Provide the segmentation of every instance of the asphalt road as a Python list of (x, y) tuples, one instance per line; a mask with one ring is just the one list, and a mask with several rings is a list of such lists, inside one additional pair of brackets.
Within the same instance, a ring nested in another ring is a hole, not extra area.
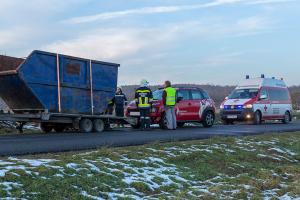
[(110, 147), (117, 147), (139, 145), (156, 142), (184, 141), (189, 140), (204, 139), (216, 136), (240, 136), (284, 132), (291, 132), (300, 131), (300, 122), (295, 122), (286, 125), (284, 124), (277, 124), (249, 125), (231, 125), (227, 126), (221, 125), (217, 125), (211, 128), (195, 127), (187, 127), (179, 129), (175, 131), (171, 131), (156, 129), (149, 131), (143, 132), (127, 128), (109, 131), (102, 133), (91, 133), (87, 134), (79, 133), (62, 133), (42, 134), (22, 135), (0, 136), (0, 156), (7, 156), (31, 154), (68, 151), (93, 149), (105, 146)]

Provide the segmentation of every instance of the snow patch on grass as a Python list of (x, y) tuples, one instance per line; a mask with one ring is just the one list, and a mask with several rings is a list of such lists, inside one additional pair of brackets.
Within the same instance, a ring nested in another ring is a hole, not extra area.
[(15, 188), (19, 188), (23, 186), (23, 185), (18, 183), (12, 182), (0, 182), (0, 187), (4, 188), (1, 190), (3, 190), (8, 194), (6, 195), (11, 195), (11, 190), (13, 190)]
[[(13, 198), (14, 188), (22, 187), (22, 177), (17, 177), (24, 173), (33, 180), (54, 181), (77, 179), (70, 184), (81, 198), (92, 199), (118, 199), (122, 198), (137, 199), (165, 199), (165, 197), (176, 199), (178, 194), (182, 195), (181, 191), (185, 191), (183, 198), (202, 199), (236, 199), (238, 195), (246, 195), (249, 200), (255, 197), (253, 191), (257, 191), (257, 188), (265, 188), (259, 190), (261, 197), (268, 199), (275, 198), (288, 200), (294, 195), (287, 193), (281, 197), (283, 188), (287, 191), (291, 186), (289, 182), (295, 175), (293, 171), (286, 173), (261, 167), (252, 171), (255, 167), (253, 163), (263, 162), (267, 165), (274, 162), (278, 164), (294, 164), (299, 161), (296, 153), (286, 148), (281, 147), (278, 139), (257, 141), (247, 138), (230, 139), (227, 144), (225, 139), (220, 140), (216, 143), (206, 143), (199, 141), (192, 144), (186, 143), (177, 143), (172, 146), (168, 145), (142, 149), (135, 153), (132, 149), (109, 151), (102, 150), (76, 154), (62, 160), (50, 159), (20, 159), (12, 156), (6, 160), (0, 160), (0, 177), (10, 177), (12, 173), (15, 180), (20, 180), (18, 185), (13, 185), (14, 181), (0, 183), (0, 190), (7, 191), (7, 196)], [(223, 170), (220, 165), (213, 163), (214, 156), (221, 156), (226, 156), (234, 162), (227, 163)], [(193, 166), (193, 158), (199, 164), (199, 168), (204, 167), (202, 171), (195, 170), (197, 166)], [(205, 159), (207, 165), (202, 166), (198, 159)], [(205, 168), (209, 175), (203, 174)], [(272, 185), (266, 188), (264, 184)], [(190, 173), (193, 169), (196, 173)], [(246, 159), (241, 158), (245, 155)], [(47, 174), (48, 170), (52, 172)]]

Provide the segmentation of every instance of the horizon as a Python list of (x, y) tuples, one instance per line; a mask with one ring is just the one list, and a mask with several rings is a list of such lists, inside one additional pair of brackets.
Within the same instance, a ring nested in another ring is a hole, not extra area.
[(137, 83), (143, 78), (148, 79), (152, 84), (159, 85), (162, 80), (170, 80), (175, 83), (188, 82), (192, 84), (229, 85), (237, 85), (247, 74), (254, 78), (263, 74), (272, 77), (283, 78), (289, 87), (300, 85), (299, 75), (300, 71), (300, 42), (298, 38), (300, 34), (300, 25), (297, 20), (300, 16), (300, 1), (294, 0), (204, 0), (200, 2), (195, 0), (179, 0), (165, 1), (161, 0), (147, 1), (129, 0), (125, 2), (114, 0), (110, 1), (84, 0), (66, 1), (54, 0), (50, 2), (39, 0), (28, 0), (25, 5), (20, 4), (18, 0), (3, 0), (0, 5), (0, 54), (16, 57), (27, 57), (31, 51), (35, 49), (121, 64), (119, 72), (119, 85), (133, 85)]
[[(172, 85), (195, 85), (206, 86), (221, 87), (234, 87), (238, 86), (238, 84), (236, 85), (223, 85), (209, 84), (205, 84), (189, 83), (172, 83)], [(154, 87), (163, 86), (163, 84), (150, 84), (149, 87)], [(139, 84), (132, 84), (128, 85), (120, 85), (120, 87), (135, 86), (139, 86)], [(300, 87), (300, 83), (299, 85), (290, 85), (292, 86), (287, 85), (288, 88), (295, 87)]]

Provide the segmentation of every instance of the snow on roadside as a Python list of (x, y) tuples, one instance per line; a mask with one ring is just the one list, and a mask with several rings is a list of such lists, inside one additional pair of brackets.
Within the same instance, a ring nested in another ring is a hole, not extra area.
[[(21, 170), (34, 178), (49, 179), (50, 177), (40, 176), (36, 169), (41, 166), (57, 171), (53, 176), (57, 178), (65, 178), (73, 176), (91, 177), (95, 174), (100, 174), (107, 177), (121, 182), (127, 188), (115, 188), (111, 185), (105, 186), (110, 188), (111, 192), (105, 192), (97, 191), (97, 186), (93, 190), (94, 193), (89, 194), (87, 190), (74, 186), (84, 198), (94, 199), (98, 200), (102, 199), (102, 195), (106, 195), (111, 199), (118, 199), (127, 196), (137, 199), (147, 195), (135, 188), (135, 184), (143, 184), (158, 196), (163, 195), (167, 196), (172, 194), (165, 190), (159, 188), (174, 187), (178, 191), (184, 187), (188, 187), (192, 190), (187, 194), (195, 198), (200, 198), (204, 195), (216, 196), (219, 195), (210, 191), (210, 187), (226, 187), (227, 189), (223, 191), (224, 198), (233, 196), (242, 190), (246, 191), (248, 196), (252, 196), (250, 192), (253, 188), (253, 186), (245, 184), (230, 185), (226, 180), (233, 180), (237, 179), (244, 174), (239, 174), (235, 176), (229, 176), (221, 174), (205, 181), (194, 180), (193, 176), (183, 176), (182, 172), (190, 170), (188, 168), (180, 169), (175, 165), (168, 162), (168, 159), (190, 154), (205, 154), (209, 156), (217, 151), (226, 154), (234, 154), (240, 150), (251, 152), (257, 151), (256, 157), (264, 159), (267, 158), (279, 162), (287, 161), (290, 162), (299, 162), (294, 158), (297, 154), (290, 150), (285, 148), (281, 148), (277, 146), (278, 140), (274, 139), (269, 141), (255, 141), (236, 138), (233, 145), (221, 144), (204, 145), (200, 143), (195, 145), (186, 145), (167, 147), (163, 147), (162, 149), (146, 148), (142, 158), (136, 157), (132, 158), (125, 154), (114, 153), (113, 157), (95, 157), (98, 151), (94, 151), (83, 153), (79, 153), (72, 156), (73, 162), (63, 163), (59, 160), (53, 159), (21, 159), (14, 157), (10, 157), (5, 161), (0, 160), (0, 177), (4, 177), (10, 173), (16, 176), (19, 175), (11, 170)], [(14, 188), (21, 188), (23, 184), (11, 182), (0, 182), (0, 184), (10, 197), (10, 191)], [(267, 199), (277, 194), (276, 189), (263, 191), (262, 195)], [(245, 169), (246, 167), (241, 164), (233, 163), (231, 167), (233, 170), (238, 168)], [(273, 176), (284, 178), (288, 176), (273, 173)], [(287, 194), (281, 198), (289, 200), (289, 195)], [(280, 188), (287, 184), (284, 181), (280, 183)], [(265, 153), (261, 152), (260, 148), (267, 148)], [(259, 182), (264, 180), (255, 180)], [(96, 197), (94, 194), (100, 194)], [(80, 172), (85, 169), (84, 173)], [(99, 183), (104, 185), (106, 183)]]
[(13, 188), (19, 188), (23, 186), (24, 185), (14, 182), (0, 182), (0, 186), (2, 186), (4, 191), (5, 191), (7, 195), (11, 195), (11, 190), (13, 190)]
[(292, 151), (288, 149), (276, 147), (271, 148), (267, 149), (270, 151), (274, 151), (278, 153), (285, 154), (292, 156), (296, 156), (297, 154)]
[(47, 166), (49, 163), (56, 162), (59, 160), (49, 159), (22, 159), (17, 161), (21, 162), (20, 161), (30, 165), (31, 166), (36, 167), (43, 166)]

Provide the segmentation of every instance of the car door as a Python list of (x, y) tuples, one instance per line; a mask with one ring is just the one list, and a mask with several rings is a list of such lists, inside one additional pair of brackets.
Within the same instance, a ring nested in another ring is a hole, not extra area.
[(176, 110), (177, 120), (180, 121), (187, 121), (191, 120), (190, 111), (191, 104), (190, 90), (183, 89), (179, 89), (177, 92), (177, 98), (178, 98), (182, 99), (176, 104)]
[(286, 111), (289, 110), (293, 109), (292, 108), (290, 105), (290, 97), (288, 89), (284, 88), (281, 88), (279, 93), (280, 107), (280, 115), (283, 116), (284, 116)]
[(259, 98), (256, 104), (255, 105), (255, 110), (260, 110), (262, 114), (262, 118), (270, 118), (271, 116), (272, 110), (271, 105), (269, 92), (267, 88), (262, 88), (260, 91), (259, 97), (265, 96), (267, 98), (261, 99)]
[(275, 88), (270, 88), (269, 91), (270, 98), (271, 102), (270, 101), (271, 105), (271, 111), (270, 118), (275, 118), (273, 119), (277, 118), (282, 115), (280, 112), (281, 108), (280, 110), (280, 90)]
[(195, 90), (191, 90), (191, 104), (190, 108), (191, 120), (194, 121), (200, 121), (201, 117), (200, 115), (201, 113), (202, 101), (204, 97), (203, 96), (200, 90), (193, 89)]

